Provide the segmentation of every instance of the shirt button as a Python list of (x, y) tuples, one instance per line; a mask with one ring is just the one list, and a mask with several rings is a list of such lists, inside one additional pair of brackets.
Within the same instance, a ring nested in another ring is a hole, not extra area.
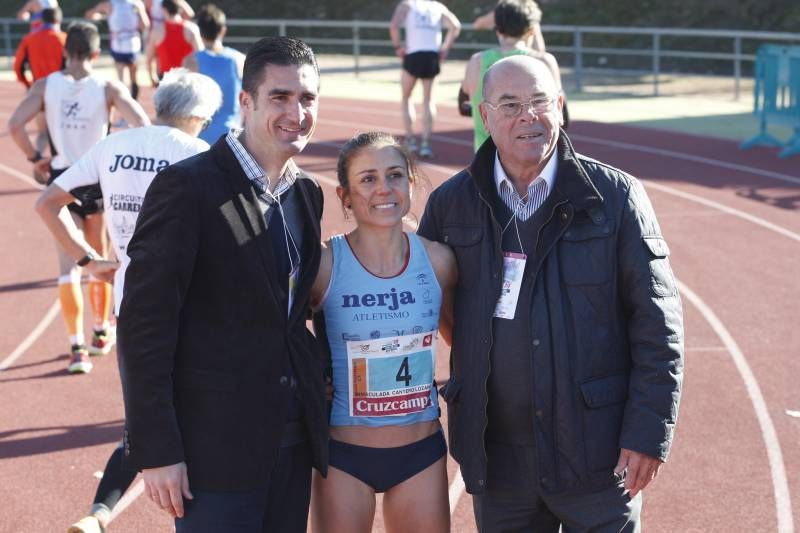
[(543, 411), (541, 410), (537, 410), (535, 413), (537, 417), (541, 418), (543, 415)]
[(532, 343), (534, 347), (535, 346), (539, 346), (540, 344), (540, 340), (538, 339), (533, 339)]
[(281, 376), (279, 380), (280, 385), (285, 386), (286, 386), (289, 384), (289, 380), (287, 376)]
[(540, 480), (542, 484), (546, 484), (548, 480), (546, 477), (542, 477), (541, 479), (540, 477)]

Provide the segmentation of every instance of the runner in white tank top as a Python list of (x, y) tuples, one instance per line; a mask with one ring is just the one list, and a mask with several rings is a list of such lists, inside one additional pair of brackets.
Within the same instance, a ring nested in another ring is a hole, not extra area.
[(404, 23), (406, 42), (406, 55), (421, 51), (428, 51), (439, 52), (442, 44), (442, 23), (443, 13), (447, 8), (439, 2), (428, 0), (409, 0), (409, 6)]
[(62, 71), (49, 75), (46, 80), (44, 103), (46, 119), (50, 136), (55, 152), (51, 165), (54, 170), (62, 170), (68, 167), (87, 151), (98, 141), (107, 135), (109, 110), (106, 100), (106, 81), (94, 73), (78, 79)]
[(140, 53), (142, 46), (141, 36), (139, 32), (140, 18), (139, 14), (136, 9), (137, 2), (133, 0), (111, 0), (112, 11), (108, 19), (108, 24), (111, 34), (110, 49), (116, 52), (125, 53)]
[[(405, 131), (405, 147), (412, 152), (418, 152), (421, 157), (432, 157), (433, 153), (430, 144), (436, 109), (432, 94), (435, 79), (440, 71), (440, 65), (445, 59), (460, 31), (460, 22), (444, 4), (435, 0), (403, 0), (398, 5), (390, 22), (390, 35), (397, 55), (403, 62), (401, 77), (402, 100), (401, 107)], [(423, 117), (421, 131), (421, 142), (418, 146), (414, 132), (415, 110), (411, 95), (418, 79), (422, 81), (423, 91)], [(405, 45), (401, 40), (400, 28), (405, 28)], [(443, 27), (447, 31), (443, 42), (441, 34)]]
[(110, 51), (115, 63), (118, 79), (124, 83), (125, 77), (125, 70), (127, 69), (130, 82), (130, 90), (134, 100), (138, 98), (139, 87), (137, 81), (138, 58), (142, 49), (142, 38), (141, 33), (146, 31), (150, 26), (150, 21), (142, 0), (103, 0), (85, 13), (85, 18), (95, 21), (107, 18), (110, 34)]
[[(144, 111), (131, 97), (126, 88), (118, 82), (105, 81), (93, 75), (93, 64), (99, 54), (100, 37), (96, 27), (89, 22), (75, 22), (68, 29), (65, 47), (67, 60), (65, 69), (35, 82), (9, 120), (9, 130), (13, 140), (38, 171), (52, 180), (107, 134), (109, 110), (116, 108), (132, 125), (139, 126), (150, 123)], [(68, 369), (72, 373), (87, 373), (93, 367), (85, 344), (83, 328), (83, 299), (80, 281), (80, 268), (86, 261), (76, 262), (57, 244), (59, 255), (59, 298), (70, 341), (72, 354)], [(105, 252), (102, 236), (104, 229), (97, 201), (99, 191), (83, 189), (73, 192), (80, 200), (80, 205), (73, 203), (68, 207), (78, 228), (83, 229), (83, 238), (96, 250)], [(108, 353), (113, 342), (109, 335), (108, 316), (111, 298), (111, 286), (99, 280), (90, 278), (89, 291), (95, 330), (90, 350), (94, 354)], [(25, 130), (26, 123), (32, 120), (43, 108), (55, 153), (53, 160), (44, 156), (34, 148)]]

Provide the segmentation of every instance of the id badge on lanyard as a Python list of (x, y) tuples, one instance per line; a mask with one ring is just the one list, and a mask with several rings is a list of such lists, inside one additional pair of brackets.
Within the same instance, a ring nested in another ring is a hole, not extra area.
[(496, 305), (493, 317), (510, 320), (514, 319), (527, 258), (525, 254), (506, 252), (503, 259), (503, 281), (501, 293)]

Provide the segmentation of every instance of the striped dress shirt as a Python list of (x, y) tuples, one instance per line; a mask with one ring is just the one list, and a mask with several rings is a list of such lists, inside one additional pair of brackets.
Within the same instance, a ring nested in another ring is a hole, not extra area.
[(233, 152), (247, 177), (251, 182), (260, 200), (267, 205), (261, 205), (265, 212), (274, 202), (273, 197), (278, 197), (289, 189), (296, 181), (299, 170), (291, 158), (287, 163), (286, 171), (280, 177), (272, 194), (268, 194), (270, 179), (264, 170), (241, 143), (239, 138), (245, 130), (239, 129), (231, 129), (226, 137), (226, 142)]
[(494, 175), (498, 193), (500, 198), (513, 214), (515, 214), (517, 219), (524, 222), (529, 219), (544, 202), (554, 187), (557, 167), (557, 153), (555, 150), (539, 176), (529, 184), (526, 194), (521, 197), (503, 168), (497, 152), (495, 158)]

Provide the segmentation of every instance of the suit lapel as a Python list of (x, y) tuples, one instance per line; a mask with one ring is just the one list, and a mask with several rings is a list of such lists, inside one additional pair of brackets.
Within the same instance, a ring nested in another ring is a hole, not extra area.
[[(263, 214), (259, 201), (254, 190), (239, 163), (223, 137), (214, 144), (211, 149), (224, 169), (224, 173), (233, 190), (233, 197), (232, 201), (249, 235), (255, 242), (255, 247), (259, 261), (254, 261), (262, 266), (263, 281), (269, 288), (268, 292), (276, 307), (286, 298), (281, 283), (277, 283), (277, 269), (273, 255), (270, 250), (271, 244)], [(276, 294), (282, 294), (283, 298), (277, 298)]]

